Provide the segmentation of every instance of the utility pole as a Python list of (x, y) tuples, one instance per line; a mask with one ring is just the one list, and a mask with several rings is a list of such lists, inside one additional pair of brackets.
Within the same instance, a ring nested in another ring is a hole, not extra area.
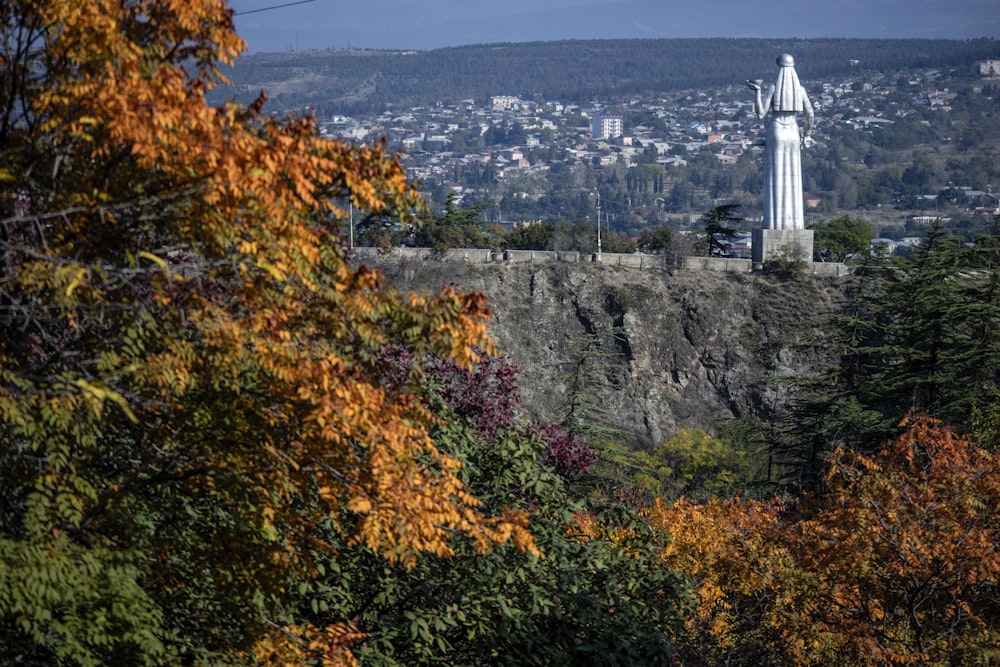
[(602, 252), (601, 231), (601, 210), (600, 193), (598, 189), (597, 194), (596, 206), (597, 222), (597, 255), (600, 256)]
[(353, 206), (353, 202), (349, 202), (349, 208), (350, 214), (349, 221), (349, 248), (353, 250), (354, 246), (354, 225)]

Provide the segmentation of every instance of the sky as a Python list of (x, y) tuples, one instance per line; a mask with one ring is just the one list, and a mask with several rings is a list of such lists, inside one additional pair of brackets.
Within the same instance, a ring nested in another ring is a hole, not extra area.
[(476, 44), (574, 39), (727, 37), (794, 38), (932, 38), (965, 39), (981, 37), (1000, 38), (1000, 0), (698, 0), (314, 0), (264, 11), (254, 11), (296, 0), (228, 0), (236, 13), (237, 32), (247, 41), (250, 53), (332, 48), (427, 49)]

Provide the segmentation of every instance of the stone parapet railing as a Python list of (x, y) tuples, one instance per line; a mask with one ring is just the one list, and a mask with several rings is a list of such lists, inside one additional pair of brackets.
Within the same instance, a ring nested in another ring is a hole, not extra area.
[[(683, 257), (677, 262), (667, 260), (664, 256), (640, 253), (614, 253), (588, 254), (575, 251), (498, 250), (484, 249), (451, 249), (440, 251), (429, 248), (401, 247), (391, 248), (355, 247), (353, 251), (354, 258), (360, 262), (383, 263), (425, 261), (460, 262), (482, 264), (500, 263), (509, 264), (546, 264), (555, 262), (588, 263), (646, 270), (694, 270), (741, 273), (749, 273), (760, 268), (750, 259), (711, 257)], [(851, 271), (845, 264), (812, 262), (806, 272), (818, 276), (847, 276)]]

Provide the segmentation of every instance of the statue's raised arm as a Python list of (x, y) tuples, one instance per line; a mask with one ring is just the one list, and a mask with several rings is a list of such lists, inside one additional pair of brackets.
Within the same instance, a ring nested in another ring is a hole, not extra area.
[(755, 100), (753, 108), (755, 116), (759, 119), (763, 119), (767, 113), (767, 109), (770, 105), (771, 98), (773, 95), (774, 87), (770, 86), (767, 91), (766, 103), (762, 97), (764, 89), (762, 78), (755, 80), (747, 80), (746, 82), (749, 88), (755, 92)]

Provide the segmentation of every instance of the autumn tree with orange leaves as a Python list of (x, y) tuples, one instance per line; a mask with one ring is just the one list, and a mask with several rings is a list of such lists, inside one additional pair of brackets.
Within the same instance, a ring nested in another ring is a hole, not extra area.
[(1000, 530), (995, 511), (1000, 505), (1000, 458), (929, 418), (918, 418), (907, 425), (903, 434), (874, 458), (846, 450), (836, 452), (827, 479), (833, 494), (816, 515), (793, 526), (804, 568), (821, 574), (825, 603), (816, 610), (815, 619), (839, 635), (840, 641), (887, 664), (952, 665), (990, 664), (1000, 659)]
[(686, 664), (780, 665), (983, 665), (1000, 660), (1000, 527), (994, 514), (1000, 503), (1000, 458), (933, 420), (921, 417), (907, 424), (902, 436), (872, 457), (843, 448), (834, 455), (827, 481), (830, 493), (815, 501), (803, 500), (795, 507), (772, 503), (713, 500), (700, 507), (684, 500), (669, 506), (659, 504), (648, 513), (653, 526), (670, 533), (674, 541), (664, 549), (665, 563), (691, 575), (701, 603), (689, 618), (681, 649)]
[(298, 623), (285, 612), (290, 580), (316, 576), (315, 554), (329, 548), (318, 536), (329, 530), (400, 565), (412, 564), (421, 552), (446, 557), (459, 537), (481, 552), (507, 540), (529, 553), (536, 549), (523, 512), (484, 514), (457, 474), (460, 465), (428, 436), (438, 417), (428, 408), (419, 362), (391, 389), (380, 383), (387, 347), (404, 348), (418, 361), (431, 353), (467, 366), (493, 347), (485, 332), (488, 312), (483, 296), (456, 292), (405, 296), (386, 285), (378, 273), (347, 266), (340, 232), (348, 201), (361, 211), (411, 210), (418, 201), (397, 160), (382, 148), (359, 148), (319, 138), (312, 118), (277, 120), (263, 113), (264, 96), (247, 107), (207, 105), (204, 94), (222, 80), (218, 66), (231, 63), (243, 48), (225, 3), (215, 0), (14, 0), (0, 4), (0, 485), (0, 661), (21, 664), (331, 664), (352, 659), (347, 646), (359, 636), (346, 618), (321, 626)]

